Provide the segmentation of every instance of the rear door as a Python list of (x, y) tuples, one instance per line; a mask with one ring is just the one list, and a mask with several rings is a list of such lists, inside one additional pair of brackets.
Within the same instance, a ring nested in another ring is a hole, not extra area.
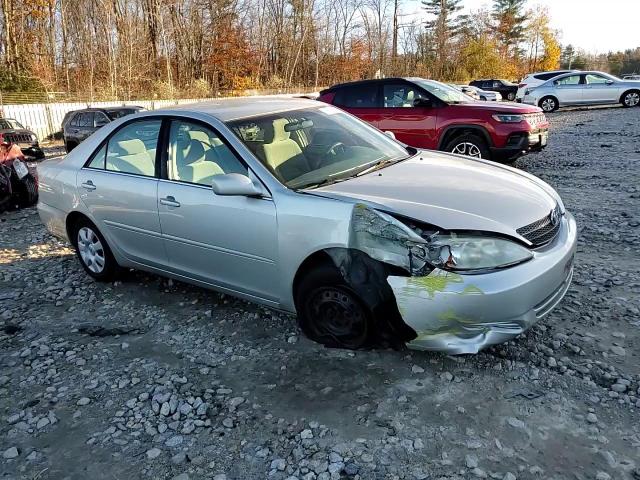
[(232, 173), (249, 175), (248, 168), (217, 132), (202, 123), (179, 119), (174, 119), (169, 130), (166, 170), (158, 186), (159, 215), (164, 240), (171, 270), (179, 274), (251, 296), (275, 301), (279, 285), (273, 283), (277, 275), (276, 259), (277, 253), (277, 222), (275, 205), (271, 198), (256, 198), (244, 196), (216, 196), (211, 187), (212, 178), (217, 175)]
[(554, 92), (561, 105), (581, 104), (583, 102), (584, 82), (584, 76), (579, 74), (566, 76), (553, 82), (554, 84)]
[(90, 111), (88, 112), (83, 112), (80, 117), (78, 125), (78, 140), (81, 142), (87, 138), (95, 131), (94, 122), (95, 116), (95, 112)]
[(584, 103), (602, 104), (609, 103), (617, 103), (620, 96), (618, 86), (610, 79), (601, 75), (595, 74), (585, 74), (585, 86), (583, 99)]
[(370, 83), (351, 85), (339, 88), (336, 92), (332, 103), (336, 106), (352, 114), (378, 128), (382, 113), (382, 103), (380, 97), (380, 82), (370, 82)]
[(433, 107), (414, 106), (414, 101), (421, 98), (429, 98), (428, 94), (418, 87), (410, 83), (392, 81), (383, 83), (382, 97), (383, 101), (382, 113), (377, 127), (384, 131), (392, 131), (398, 140), (413, 147), (435, 149), (437, 146), (436, 125), (438, 109)]
[(161, 119), (146, 119), (126, 124), (113, 133), (99, 148), (77, 175), (77, 191), (99, 228), (107, 237), (111, 245), (132, 261), (153, 266), (163, 267), (168, 263), (161, 234), (158, 214), (157, 195), (158, 183), (156, 163), (156, 154), (161, 124)]

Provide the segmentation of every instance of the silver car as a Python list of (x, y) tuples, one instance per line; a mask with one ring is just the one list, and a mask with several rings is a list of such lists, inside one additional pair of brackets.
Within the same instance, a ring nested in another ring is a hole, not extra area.
[(539, 106), (545, 112), (552, 112), (561, 107), (567, 106), (621, 104), (625, 107), (634, 107), (640, 105), (640, 80), (623, 80), (607, 73), (595, 71), (582, 71), (564, 74), (553, 78), (534, 88), (526, 88), (523, 103)]
[(45, 161), (40, 168), (40, 218), (52, 233), (71, 242), (85, 271), (97, 280), (113, 280), (120, 267), (140, 269), (231, 294), (297, 315), (302, 329), (309, 337), (328, 346), (357, 348), (380, 345), (467, 354), (514, 337), (548, 314), (563, 297), (572, 280), (577, 225), (552, 187), (528, 173), (487, 161), (409, 148), (345, 112), (328, 105), (301, 99), (239, 99), (138, 114), (109, 123), (63, 158)]

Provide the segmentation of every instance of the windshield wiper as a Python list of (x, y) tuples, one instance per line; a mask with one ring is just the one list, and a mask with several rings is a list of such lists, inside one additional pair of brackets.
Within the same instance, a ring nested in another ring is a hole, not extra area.
[(374, 164), (361, 170), (354, 175), (356, 176), (360, 176), (386, 167), (390, 165), (407, 159), (411, 157), (411, 155), (400, 158), (390, 159), (386, 159), (375, 162)]

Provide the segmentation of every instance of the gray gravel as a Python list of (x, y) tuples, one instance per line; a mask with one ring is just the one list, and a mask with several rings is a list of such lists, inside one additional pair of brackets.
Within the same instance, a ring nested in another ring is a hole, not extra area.
[(46, 234), (34, 209), (5, 213), (0, 224), (0, 478), (57, 479), (139, 478), (158, 479), (473, 479), (640, 479), (640, 155), (640, 109), (609, 108), (561, 112), (551, 116), (553, 128), (547, 151), (519, 160), (516, 165), (541, 177), (557, 188), (580, 225), (575, 281), (561, 307), (519, 339), (476, 355), (455, 357), (429, 353), (385, 351), (352, 352), (322, 348), (299, 334), (293, 319), (264, 307), (136, 271), (115, 284), (96, 285), (84, 274), (69, 248)]

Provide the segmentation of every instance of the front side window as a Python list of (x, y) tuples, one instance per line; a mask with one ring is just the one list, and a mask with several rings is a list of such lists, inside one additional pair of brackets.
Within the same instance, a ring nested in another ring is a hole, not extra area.
[(94, 120), (95, 124), (94, 122), (95, 127), (101, 127), (109, 123), (109, 119), (104, 113), (100, 112), (96, 112), (95, 115)]
[(356, 85), (340, 88), (336, 93), (334, 100), (334, 104), (340, 106), (348, 108), (374, 108), (379, 106), (378, 95), (378, 85), (374, 83), (369, 84)]
[(607, 80), (606, 78), (599, 75), (591, 74), (587, 74), (585, 78), (586, 78), (586, 83), (589, 84), (606, 84)]
[(302, 109), (232, 121), (227, 124), (236, 135), (274, 175), (286, 186), (293, 189), (306, 188), (329, 183), (352, 177), (377, 165), (383, 166), (409, 157), (408, 151), (380, 131), (332, 106)]
[(155, 173), (155, 163), (157, 144), (162, 120), (147, 120), (134, 122), (119, 129), (109, 139), (107, 145), (105, 168), (111, 171), (154, 177)]
[(172, 122), (169, 137), (169, 151), (167, 173), (168, 179), (201, 185), (211, 186), (212, 179), (216, 175), (232, 173), (248, 174), (247, 167), (243, 165), (228, 146), (210, 129), (198, 123), (177, 120)]
[(415, 83), (439, 99), (447, 103), (459, 103), (474, 102), (475, 100), (471, 97), (458, 90), (440, 82), (429, 80), (420, 79), (415, 81)]
[(387, 84), (383, 86), (384, 106), (386, 108), (409, 107), (413, 107), (415, 100), (422, 97), (418, 89), (408, 84)]
[(558, 85), (576, 85), (580, 84), (580, 75), (572, 75), (559, 79), (554, 82)]

